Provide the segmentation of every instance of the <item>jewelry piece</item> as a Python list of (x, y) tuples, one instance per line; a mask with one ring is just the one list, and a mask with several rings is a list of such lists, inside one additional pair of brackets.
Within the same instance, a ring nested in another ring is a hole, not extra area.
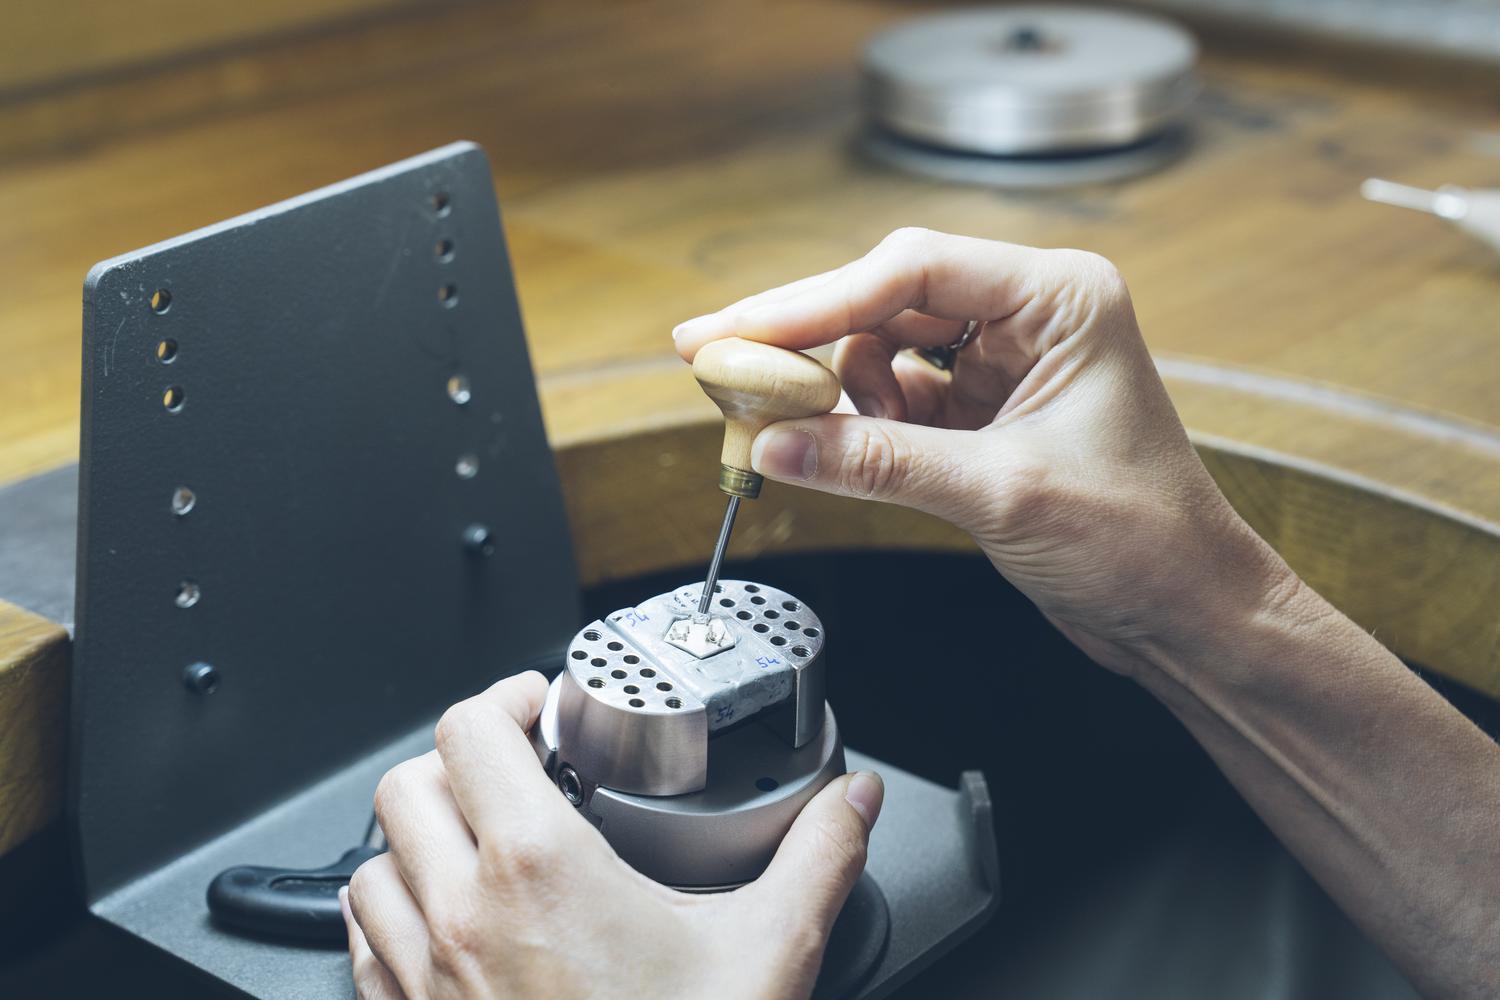
[(946, 346), (916, 349), (915, 353), (941, 371), (952, 371), (958, 352), (971, 342), (983, 328), (984, 321), (973, 320), (968, 323), (960, 337), (952, 343)]

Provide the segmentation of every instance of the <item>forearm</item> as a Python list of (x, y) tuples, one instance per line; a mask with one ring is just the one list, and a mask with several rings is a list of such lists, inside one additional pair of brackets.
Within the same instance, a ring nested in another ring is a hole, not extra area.
[(1192, 634), (1192, 642), (1163, 643), (1137, 678), (1180, 718), (1278, 836), (1341, 905), (1427, 995), (1490, 996), (1500, 994), (1500, 748), (1356, 625), (1287, 575), (1262, 589), (1263, 598), (1237, 608), (1214, 607)]

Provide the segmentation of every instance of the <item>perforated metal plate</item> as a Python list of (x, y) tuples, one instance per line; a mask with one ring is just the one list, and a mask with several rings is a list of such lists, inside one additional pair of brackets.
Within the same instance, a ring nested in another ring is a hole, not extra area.
[[(85, 891), (91, 903), (276, 805), (392, 740), (493, 679), (542, 658), (555, 659), (577, 624), (577, 579), (553, 461), (546, 443), (487, 161), (481, 149), (463, 142), (98, 265), (88, 275), (85, 294), (72, 794)], [(219, 683), (211, 693), (190, 690), (183, 671), (210, 664)], [(344, 837), (352, 845), (366, 819), (351, 814)], [(465, 531), (477, 524), (489, 537), (466, 548)], [(284, 864), (280, 856), (246, 857), (240, 863)]]

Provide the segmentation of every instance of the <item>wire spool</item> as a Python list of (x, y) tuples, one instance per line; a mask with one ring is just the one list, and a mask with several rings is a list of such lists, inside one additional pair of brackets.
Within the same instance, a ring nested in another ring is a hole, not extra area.
[(1160, 167), (1185, 149), (1185, 117), (1194, 95), (1197, 46), (1190, 34), (1168, 21), (1141, 13), (1093, 8), (1038, 5), (964, 10), (907, 21), (878, 35), (867, 45), (863, 64), (867, 118), (865, 149), (880, 160), (947, 179), (1008, 186), (1057, 186), (1114, 179)]

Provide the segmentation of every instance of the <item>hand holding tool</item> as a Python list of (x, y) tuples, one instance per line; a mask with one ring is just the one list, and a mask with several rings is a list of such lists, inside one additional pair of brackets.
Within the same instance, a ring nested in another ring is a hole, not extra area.
[(757, 433), (773, 422), (823, 414), (835, 408), (842, 392), (836, 375), (808, 355), (735, 337), (712, 342), (700, 349), (693, 362), (693, 372), (704, 391), (719, 407), (726, 418), (719, 486), (730, 498), (698, 607), (699, 616), (706, 616), (741, 498), (755, 499), (759, 493), (764, 479), (751, 468), (751, 449)]

